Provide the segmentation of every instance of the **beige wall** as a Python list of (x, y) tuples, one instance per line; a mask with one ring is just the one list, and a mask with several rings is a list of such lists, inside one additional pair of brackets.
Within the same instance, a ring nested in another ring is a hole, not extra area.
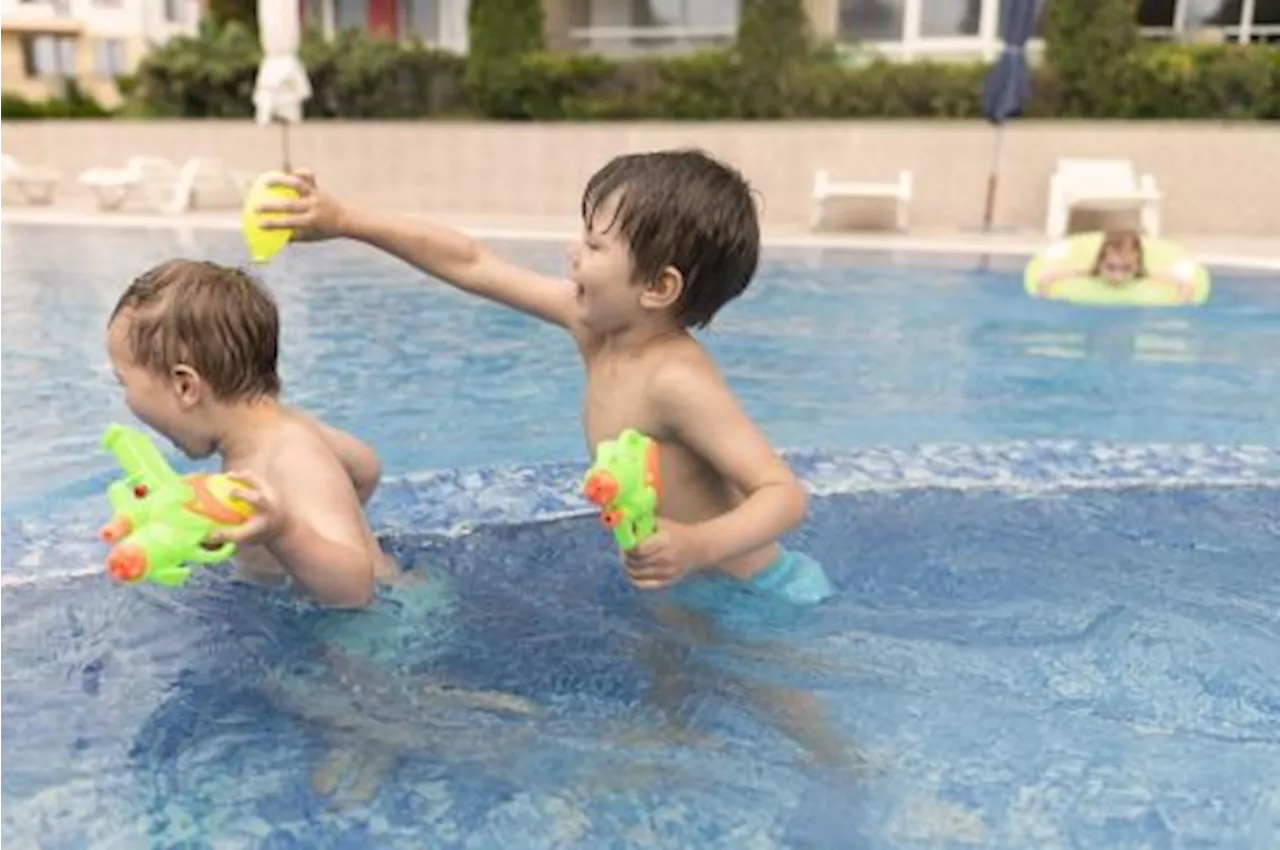
[[(801, 227), (806, 221), (814, 169), (827, 168), (839, 179), (890, 179), (900, 167), (913, 170), (917, 187), (911, 225), (917, 230), (966, 228), (979, 224), (996, 138), (994, 129), (980, 122), (894, 122), (493, 124), (428, 122), (310, 123), (292, 130), (294, 164), (313, 168), (336, 192), (390, 209), (501, 216), (574, 217), (580, 189), (589, 174), (618, 152), (697, 144), (738, 164), (761, 192), (768, 224)], [(996, 223), (1043, 231), (1049, 173), (1057, 156), (1122, 156), (1155, 175), (1165, 193), (1164, 230), (1173, 235), (1280, 236), (1280, 128), (1258, 124), (1011, 122), (1004, 136)], [(54, 165), (68, 174), (62, 197), (89, 199), (71, 176), (85, 168), (123, 163), (132, 154), (164, 155), (178, 161), (194, 155), (219, 157), (235, 168), (260, 171), (280, 165), (279, 130), (241, 122), (103, 122), (9, 123), (4, 132), (4, 151), (28, 163)]]

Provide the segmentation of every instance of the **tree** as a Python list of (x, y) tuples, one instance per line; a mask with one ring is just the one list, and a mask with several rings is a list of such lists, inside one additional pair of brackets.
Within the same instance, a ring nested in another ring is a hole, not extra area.
[(1064, 115), (1077, 116), (1106, 117), (1121, 113), (1135, 53), (1139, 46), (1141, 36), (1138, 22), (1139, 0), (1059, 0), (1049, 3), (1046, 12), (1047, 61), (1054, 70), (1062, 97), (1061, 103)]
[(741, 65), (739, 81), (743, 116), (750, 118), (766, 118), (785, 117), (792, 113), (812, 55), (812, 36), (802, 0), (742, 0), (735, 48)]
[(207, 13), (208, 18), (219, 27), (233, 21), (240, 23), (256, 33), (257, 29), (257, 0), (208, 0)]
[(524, 58), (544, 49), (543, 16), (540, 0), (470, 0), (468, 15), (469, 39), (466, 74), (466, 84), (473, 103), (486, 115), (497, 118), (513, 118), (523, 116), (523, 99), (519, 96)]

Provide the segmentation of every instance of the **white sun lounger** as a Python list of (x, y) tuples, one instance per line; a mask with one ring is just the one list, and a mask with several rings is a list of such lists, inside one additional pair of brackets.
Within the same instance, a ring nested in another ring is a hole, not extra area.
[(79, 178), (81, 183), (94, 191), (101, 209), (108, 210), (120, 209), (127, 201), (137, 200), (152, 211), (167, 214), (181, 213), (194, 208), (200, 195), (222, 190), (232, 196), (237, 204), (243, 199), (254, 175), (228, 169), (218, 158), (192, 157), (180, 167), (161, 157), (134, 156), (130, 158), (124, 168), (96, 168), (83, 172)]
[(1160, 203), (1163, 197), (1152, 174), (1138, 175), (1131, 162), (1125, 159), (1059, 159), (1050, 182), (1045, 234), (1055, 239), (1067, 235), (1071, 214), (1076, 208), (1100, 211), (1137, 210), (1141, 231), (1148, 236), (1160, 235)]
[(26, 166), (10, 155), (0, 153), (0, 177), (5, 185), (10, 185), (17, 188), (27, 202), (33, 204), (44, 205), (52, 203), (58, 185), (63, 177), (57, 169), (43, 166)]
[(912, 172), (907, 170), (900, 171), (895, 181), (875, 182), (833, 181), (826, 170), (820, 170), (815, 173), (813, 188), (813, 204), (810, 223), (811, 229), (817, 230), (827, 217), (828, 207), (840, 203), (853, 202), (864, 204), (868, 202), (893, 204), (894, 224), (898, 230), (907, 230), (909, 209), (913, 194), (913, 181)]

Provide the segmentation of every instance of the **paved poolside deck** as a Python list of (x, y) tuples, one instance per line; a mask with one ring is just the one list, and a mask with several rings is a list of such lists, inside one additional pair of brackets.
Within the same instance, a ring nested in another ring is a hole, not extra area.
[[(1043, 233), (998, 228), (986, 233), (978, 229), (914, 228), (905, 234), (888, 231), (812, 232), (798, 226), (765, 223), (764, 244), (774, 247), (853, 249), (945, 253), (1023, 255), (1037, 252), (1050, 241)], [(84, 226), (237, 229), (239, 225), (237, 210), (197, 211), (176, 216), (127, 211), (103, 212), (86, 203), (62, 203), (49, 206), (5, 205), (0, 215), (0, 223)], [(562, 217), (458, 214), (442, 211), (411, 213), (416, 216), (445, 222), (481, 238), (504, 239), (567, 240), (579, 231), (579, 221)], [(1179, 237), (1177, 241), (1210, 265), (1280, 271), (1280, 234), (1274, 237), (1205, 235)]]

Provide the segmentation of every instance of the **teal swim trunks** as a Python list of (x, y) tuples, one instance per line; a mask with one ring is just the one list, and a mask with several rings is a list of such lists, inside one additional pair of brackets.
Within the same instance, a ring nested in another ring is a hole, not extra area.
[(780, 555), (771, 565), (746, 581), (748, 585), (759, 592), (801, 605), (817, 604), (834, 595), (834, 590), (821, 564), (806, 554), (782, 548)]
[(675, 600), (699, 609), (724, 612), (743, 603), (742, 595), (755, 597), (761, 602), (777, 600), (796, 606), (813, 606), (835, 595), (834, 590), (824, 569), (818, 562), (806, 554), (784, 548), (773, 563), (749, 579), (739, 580), (718, 572), (707, 572), (693, 575), (671, 588), (670, 593)]
[(448, 647), (455, 620), (453, 615), (457, 598), (441, 575), (435, 574), (423, 579), (409, 573), (399, 585), (382, 585), (377, 590), (374, 604), (365, 610), (347, 611), (326, 611), (317, 625), (316, 635), (322, 642), (388, 670), (433, 657)]

